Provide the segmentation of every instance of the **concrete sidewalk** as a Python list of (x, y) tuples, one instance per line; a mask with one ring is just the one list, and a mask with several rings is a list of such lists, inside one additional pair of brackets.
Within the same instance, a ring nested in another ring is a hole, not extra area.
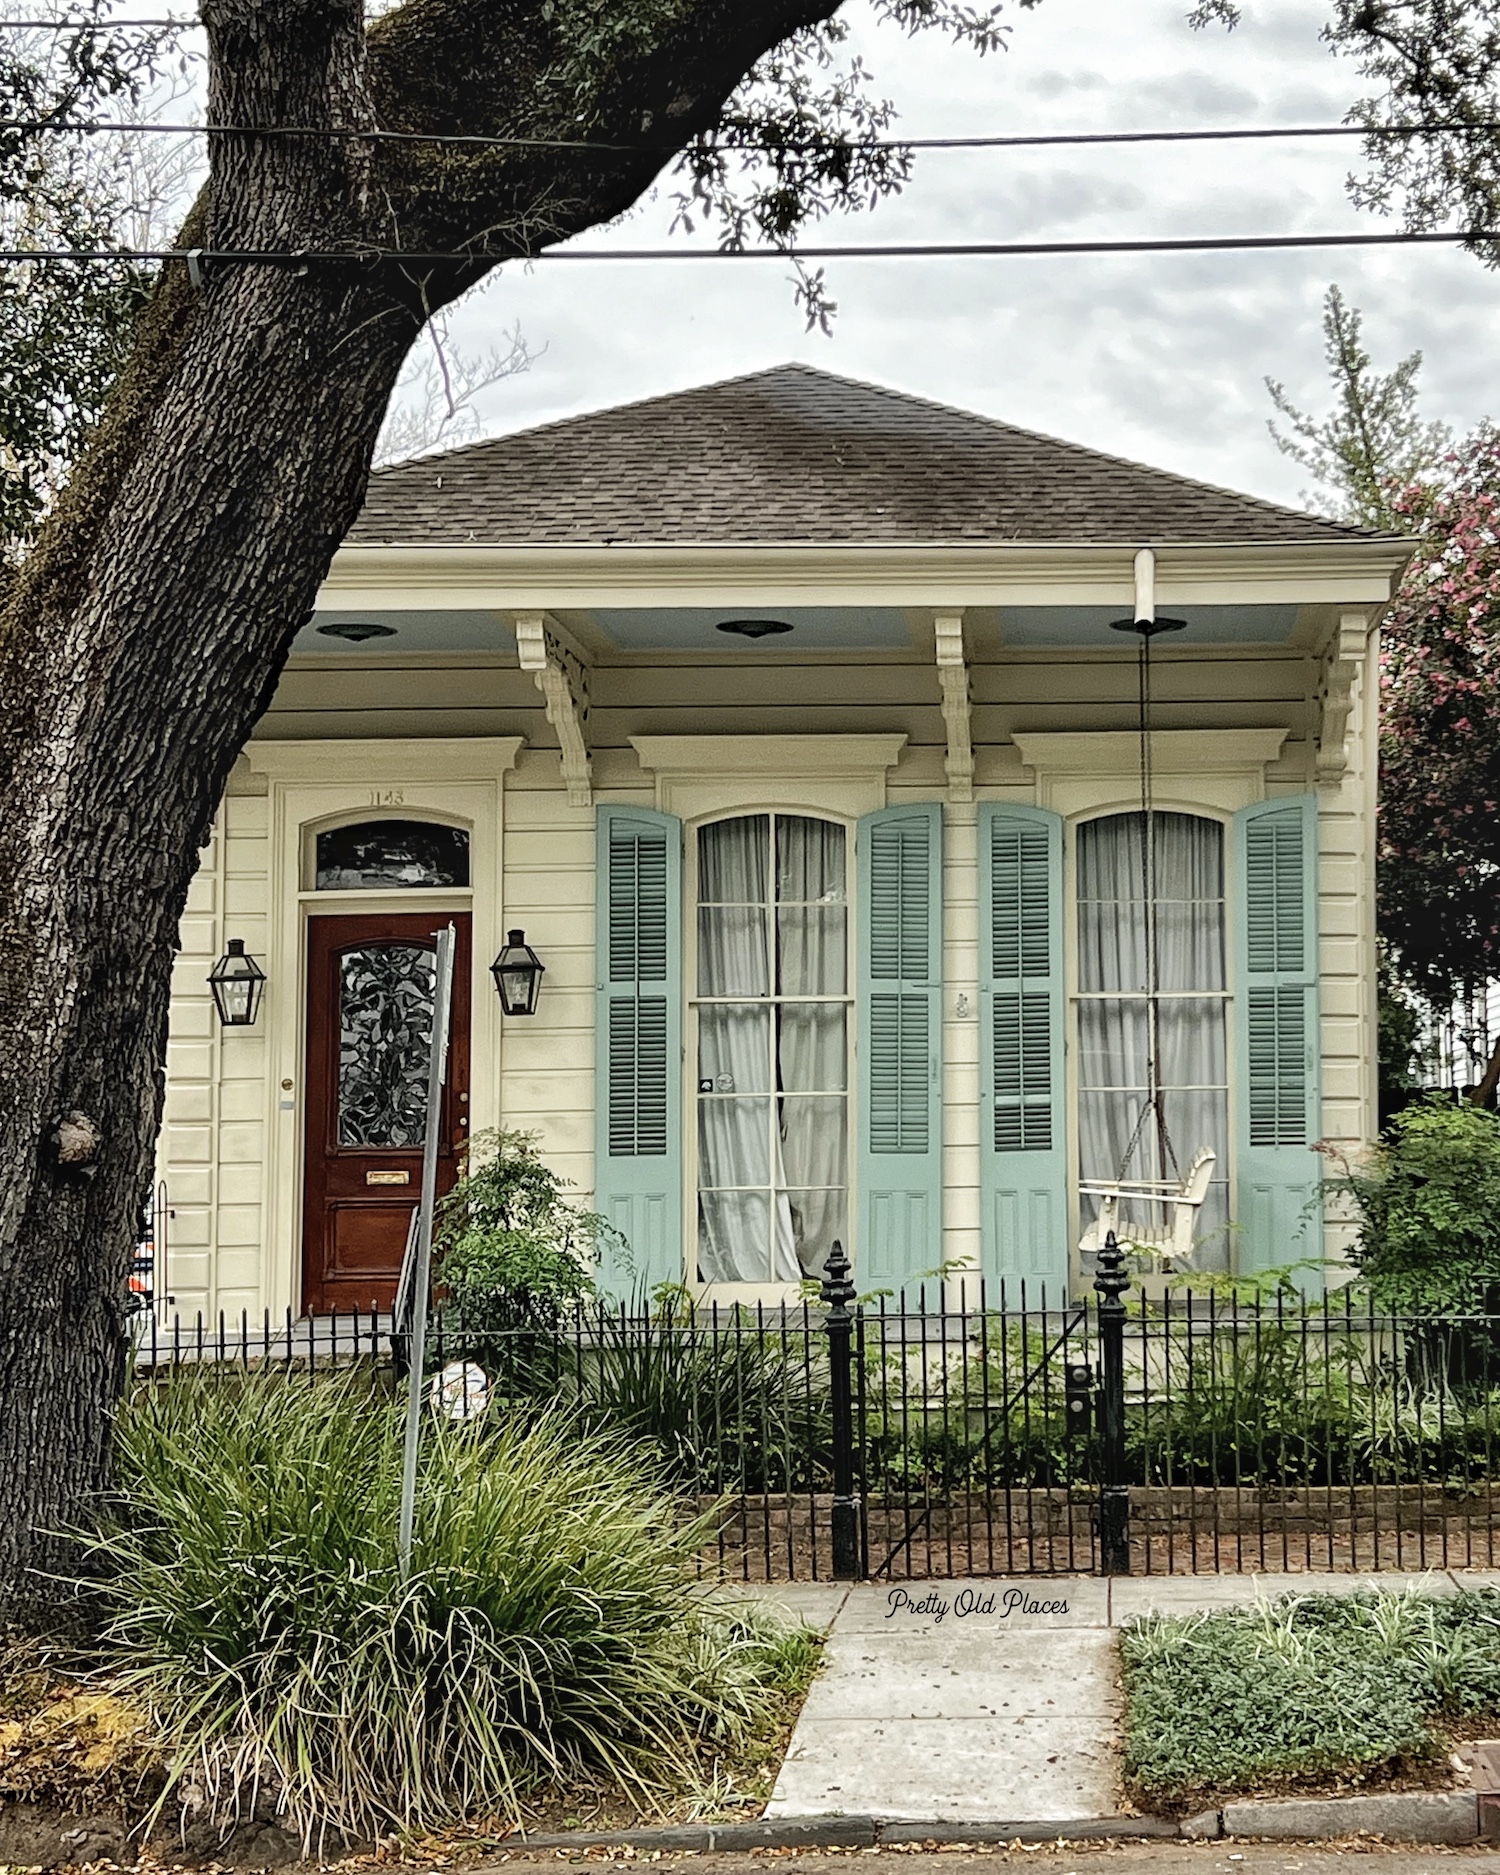
[(1114, 1629), (1134, 1614), (1222, 1608), (1285, 1594), (1421, 1587), (1432, 1594), (1500, 1583), (1500, 1571), (1367, 1576), (1313, 1574), (1138, 1578), (1021, 1578), (869, 1585), (773, 1585), (740, 1591), (788, 1610), (829, 1632), (823, 1664), (799, 1719), (766, 1816), (783, 1819), (853, 1812), (871, 1817), (1064, 1824), (1117, 1816), (1120, 1704)]

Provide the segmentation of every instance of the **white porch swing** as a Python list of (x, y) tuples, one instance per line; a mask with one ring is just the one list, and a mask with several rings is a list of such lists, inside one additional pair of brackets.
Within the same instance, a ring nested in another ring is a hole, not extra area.
[[(1151, 642), (1156, 635), (1185, 628), (1185, 621), (1156, 617), (1154, 587), (1155, 555), (1145, 547), (1135, 557), (1135, 602), (1133, 618), (1114, 622), (1113, 629), (1138, 634), (1138, 717), (1140, 748), (1141, 864), (1146, 1005), (1146, 1096), (1112, 1181), (1080, 1184), (1080, 1197), (1098, 1199), (1098, 1212), (1079, 1240), (1084, 1269), (1089, 1270), (1111, 1234), (1139, 1270), (1167, 1272), (1191, 1267), (1200, 1214), (1213, 1180), (1217, 1154), (1207, 1145), (1198, 1148), (1184, 1173), (1180, 1168), (1167, 1121), (1162, 1085), (1161, 980), (1158, 922), (1158, 886), (1151, 733)], [(1158, 1168), (1170, 1168), (1172, 1178), (1128, 1179), (1125, 1174), (1147, 1127), (1154, 1129)]]

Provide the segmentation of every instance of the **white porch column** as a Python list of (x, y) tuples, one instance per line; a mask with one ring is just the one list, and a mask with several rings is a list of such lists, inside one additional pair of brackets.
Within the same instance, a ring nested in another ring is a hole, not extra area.
[[(978, 959), (977, 804), (949, 801), (945, 808), (944, 879), (944, 1203), (943, 1261), (977, 1271), (981, 1267), (979, 1112), (980, 1078)], [(965, 1290), (970, 1307), (978, 1304), (978, 1283), (956, 1275), (949, 1278), (949, 1300), (955, 1307), (962, 1304)]]

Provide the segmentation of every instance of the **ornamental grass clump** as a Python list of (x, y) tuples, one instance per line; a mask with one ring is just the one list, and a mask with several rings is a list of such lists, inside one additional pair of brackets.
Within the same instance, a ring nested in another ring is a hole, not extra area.
[(715, 1607), (694, 1585), (692, 1560), (708, 1534), (701, 1523), (684, 1528), (640, 1457), (561, 1418), (426, 1428), (411, 1578), (402, 1582), (395, 1557), (401, 1445), (398, 1411), (355, 1378), (306, 1386), (279, 1377), (226, 1379), (182, 1374), (131, 1399), (119, 1424), (122, 1512), (95, 1541), (108, 1565), (113, 1605), (108, 1639), (124, 1670), (120, 1684), (152, 1713), (174, 1755), (175, 1781), (201, 1785), (214, 1812), (226, 1819), (268, 1801), (311, 1843), (327, 1832), (354, 1838), (473, 1816), (518, 1819), (521, 1802), (537, 1786), (604, 1774), (647, 1800), (692, 1769), (700, 1754), (730, 1751), (766, 1720), (786, 1672), (803, 1668), (796, 1641), (758, 1615)]

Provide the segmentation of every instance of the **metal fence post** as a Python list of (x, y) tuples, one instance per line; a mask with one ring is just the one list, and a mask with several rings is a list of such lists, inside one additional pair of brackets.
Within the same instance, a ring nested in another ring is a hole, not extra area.
[(1130, 1277), (1124, 1266), (1124, 1255), (1111, 1230), (1100, 1253), (1093, 1287), (1099, 1297), (1100, 1381), (1098, 1422), (1100, 1463), (1099, 1536), (1100, 1570), (1105, 1575), (1130, 1574), (1129, 1526), (1130, 1504), (1126, 1468), (1124, 1393), (1124, 1331), (1126, 1312), (1123, 1294), (1130, 1286)]
[(854, 1320), (849, 1307), (856, 1294), (851, 1277), (851, 1265), (839, 1242), (835, 1241), (826, 1261), (821, 1286), (821, 1300), (827, 1312), (825, 1324), (829, 1353), (832, 1430), (832, 1576), (837, 1580), (857, 1580), (862, 1574), (863, 1550), (860, 1500), (856, 1490), (852, 1372), (852, 1335)]

